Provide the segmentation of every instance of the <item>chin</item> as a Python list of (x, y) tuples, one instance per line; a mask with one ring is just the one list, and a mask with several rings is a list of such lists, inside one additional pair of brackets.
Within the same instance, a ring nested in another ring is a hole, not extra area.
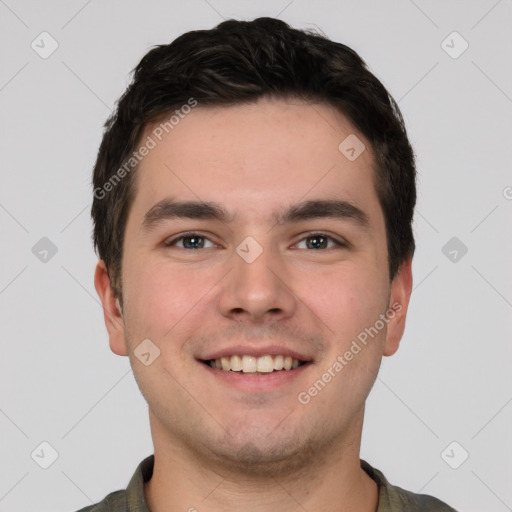
[(296, 474), (301, 468), (310, 467), (314, 459), (320, 457), (322, 443), (321, 439), (315, 439), (302, 437), (296, 433), (282, 434), (273, 436), (271, 431), (258, 436), (239, 433), (237, 437), (227, 436), (222, 444), (212, 448), (211, 451), (218, 463), (230, 472), (235, 471), (246, 476), (267, 478), (272, 477), (278, 478), (291, 474)]

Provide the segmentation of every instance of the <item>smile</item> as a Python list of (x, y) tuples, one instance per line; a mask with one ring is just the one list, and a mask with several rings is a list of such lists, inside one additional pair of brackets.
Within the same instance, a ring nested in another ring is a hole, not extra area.
[(305, 364), (305, 362), (288, 356), (280, 355), (266, 355), (259, 357), (248, 355), (234, 355), (208, 360), (203, 362), (213, 368), (220, 370), (242, 373), (261, 374), (266, 374), (281, 371), (293, 370)]

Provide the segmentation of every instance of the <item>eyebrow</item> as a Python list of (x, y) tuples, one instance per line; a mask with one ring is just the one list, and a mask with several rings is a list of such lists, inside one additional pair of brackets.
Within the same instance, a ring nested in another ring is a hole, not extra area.
[[(363, 229), (369, 229), (370, 223), (367, 214), (362, 210), (346, 201), (340, 200), (310, 200), (289, 206), (284, 212), (276, 212), (271, 218), (277, 223), (296, 223), (307, 220), (325, 218), (348, 221)], [(170, 199), (164, 199), (157, 203), (146, 213), (142, 224), (144, 228), (148, 229), (164, 221), (172, 219), (186, 219), (213, 220), (228, 224), (234, 221), (236, 215), (231, 215), (219, 204), (214, 202), (194, 201), (177, 201)]]

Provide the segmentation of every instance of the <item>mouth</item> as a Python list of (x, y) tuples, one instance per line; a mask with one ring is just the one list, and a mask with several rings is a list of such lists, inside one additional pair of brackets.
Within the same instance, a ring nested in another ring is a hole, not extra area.
[(295, 370), (310, 363), (310, 361), (303, 361), (290, 356), (278, 355), (265, 355), (258, 357), (247, 355), (232, 355), (215, 359), (201, 360), (202, 363), (213, 368), (221, 371), (241, 374), (262, 375), (266, 375), (283, 372), (290, 372)]

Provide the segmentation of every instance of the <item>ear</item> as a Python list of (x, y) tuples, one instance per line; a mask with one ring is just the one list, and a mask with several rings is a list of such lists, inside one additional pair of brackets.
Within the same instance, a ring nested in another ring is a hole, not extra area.
[(389, 321), (387, 327), (387, 332), (383, 356), (391, 356), (398, 350), (400, 341), (404, 332), (407, 312), (412, 289), (412, 256), (403, 262), (398, 271), (391, 284), (391, 288), (388, 315)]
[(110, 347), (115, 354), (124, 356), (128, 355), (128, 352), (125, 339), (124, 324), (120, 304), (112, 288), (109, 276), (104, 261), (100, 260), (97, 264), (95, 272), (94, 284), (103, 306), (105, 324), (108, 332)]

